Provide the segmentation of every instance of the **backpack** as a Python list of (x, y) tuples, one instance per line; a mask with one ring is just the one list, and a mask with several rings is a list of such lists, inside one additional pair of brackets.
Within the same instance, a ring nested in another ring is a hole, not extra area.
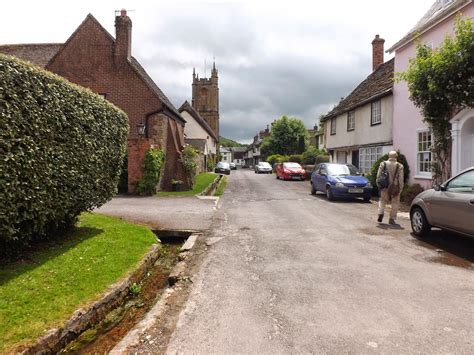
[(384, 167), (382, 171), (376, 181), (377, 186), (379, 190), (381, 190), (389, 187), (389, 173), (387, 169), (386, 170), (386, 165), (383, 161)]

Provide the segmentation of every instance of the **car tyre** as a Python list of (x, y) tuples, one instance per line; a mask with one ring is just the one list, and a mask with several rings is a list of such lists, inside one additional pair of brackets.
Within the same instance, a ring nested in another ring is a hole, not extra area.
[(311, 183), (311, 193), (312, 195), (316, 195), (316, 191), (317, 191), (312, 182)]
[(363, 201), (367, 203), (370, 202), (371, 198), (371, 197), (369, 194), (368, 196), (364, 196), (363, 200), (365, 200)]
[(332, 191), (329, 185), (328, 187), (327, 185), (326, 190), (326, 194), (327, 198), (329, 201), (333, 201), (334, 200), (334, 196)]
[(411, 210), (410, 214), (410, 218), (412, 230), (414, 234), (418, 237), (423, 237), (427, 235), (431, 230), (431, 226), (430, 226), (423, 210), (419, 207), (415, 207)]

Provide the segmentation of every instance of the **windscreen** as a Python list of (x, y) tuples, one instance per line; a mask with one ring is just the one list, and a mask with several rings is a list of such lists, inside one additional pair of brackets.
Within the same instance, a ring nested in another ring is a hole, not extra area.
[(338, 164), (331, 164), (327, 166), (328, 172), (328, 174), (333, 176), (350, 175), (350, 173), (349, 169), (346, 165)]

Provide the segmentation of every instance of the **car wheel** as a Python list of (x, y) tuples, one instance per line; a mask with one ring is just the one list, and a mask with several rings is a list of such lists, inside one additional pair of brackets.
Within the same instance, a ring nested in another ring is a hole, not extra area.
[(414, 207), (411, 212), (410, 215), (411, 224), (412, 230), (415, 235), (419, 237), (422, 237), (426, 235), (430, 232), (431, 228), (422, 209), (419, 207)]
[(326, 190), (326, 195), (328, 200), (330, 201), (334, 200), (334, 196), (332, 191), (329, 185), (328, 187), (327, 185)]
[(312, 195), (316, 195), (316, 188), (314, 186), (312, 182), (311, 183), (311, 193)]
[(369, 194), (368, 196), (364, 196), (363, 200), (365, 200), (363, 201), (367, 203), (370, 202), (371, 198), (371, 197)]

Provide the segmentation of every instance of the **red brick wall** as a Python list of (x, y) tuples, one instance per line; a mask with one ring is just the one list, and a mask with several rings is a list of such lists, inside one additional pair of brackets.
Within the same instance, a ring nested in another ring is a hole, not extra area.
[(142, 176), (142, 168), (144, 161), (145, 156), (152, 143), (150, 139), (141, 138), (128, 139), (128, 193), (135, 193), (135, 184), (139, 181)]
[[(127, 113), (129, 120), (129, 139), (136, 140), (137, 136), (136, 127), (138, 123), (144, 122), (147, 115), (162, 108), (161, 101), (137, 73), (126, 59), (126, 51), (121, 51), (123, 58), (118, 60), (114, 53), (114, 40), (92, 16), (88, 16), (78, 29), (66, 43), (63, 49), (47, 67), (47, 69), (66, 78), (72, 82), (88, 88), (97, 93), (106, 94), (107, 100), (113, 103)], [(141, 174), (140, 165), (134, 161), (130, 154), (135, 154), (129, 149), (129, 181), (129, 192), (132, 192), (130, 188)], [(163, 180), (174, 178), (180, 173), (170, 168)], [(176, 159), (178, 152), (166, 152), (166, 159)], [(155, 141), (167, 141), (166, 137), (156, 137), (148, 136)], [(178, 162), (174, 161), (167, 165), (177, 168)], [(176, 130), (176, 134), (183, 134), (183, 130)], [(164, 115), (158, 115), (159, 117), (169, 119)], [(164, 186), (171, 186), (165, 182)], [(175, 139), (184, 139), (182, 136)], [(144, 149), (140, 144), (140, 149)]]

